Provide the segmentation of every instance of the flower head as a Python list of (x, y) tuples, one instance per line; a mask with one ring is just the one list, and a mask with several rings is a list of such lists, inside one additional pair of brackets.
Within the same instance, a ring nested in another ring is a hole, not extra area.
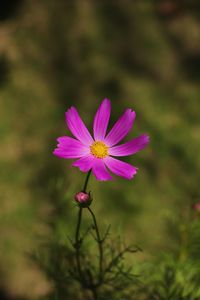
[(107, 129), (110, 117), (111, 107), (110, 100), (104, 99), (98, 109), (94, 118), (93, 127), (93, 138), (91, 135), (79, 115), (75, 107), (71, 107), (66, 113), (66, 122), (70, 131), (73, 134), (74, 138), (66, 136), (62, 136), (57, 139), (58, 143), (57, 148), (54, 150), (53, 154), (61, 158), (70, 159), (76, 159), (72, 165), (79, 168), (83, 172), (87, 172), (91, 170), (96, 179), (102, 181), (110, 180), (113, 178), (108, 171), (108, 168), (112, 173), (130, 180), (137, 172), (137, 168), (129, 164), (115, 158), (113, 157), (129, 156), (141, 150), (149, 143), (149, 139), (148, 135), (144, 134), (129, 141), (123, 144), (117, 145), (128, 133), (131, 129), (136, 116), (135, 112), (130, 109), (127, 109), (118, 120), (107, 134)]

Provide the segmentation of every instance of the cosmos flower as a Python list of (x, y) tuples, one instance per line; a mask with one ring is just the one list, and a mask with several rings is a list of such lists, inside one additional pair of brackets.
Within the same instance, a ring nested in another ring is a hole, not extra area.
[(117, 121), (109, 132), (106, 134), (109, 121), (110, 118), (111, 106), (110, 100), (104, 99), (101, 104), (96, 113), (93, 124), (93, 138), (91, 135), (79, 115), (75, 107), (68, 109), (66, 113), (66, 122), (70, 131), (75, 138), (67, 136), (62, 136), (57, 139), (58, 143), (57, 147), (54, 151), (53, 154), (61, 158), (70, 159), (76, 159), (72, 165), (79, 168), (83, 172), (87, 172), (91, 170), (96, 179), (102, 181), (112, 180), (112, 176), (108, 170), (117, 175), (126, 179), (132, 179), (137, 172), (137, 168), (127, 163), (117, 159), (114, 157), (120, 157), (132, 155), (141, 150), (149, 143), (149, 137), (145, 134), (141, 135), (125, 143), (118, 145), (118, 144), (128, 133), (131, 129), (136, 116), (135, 112), (130, 109), (126, 109), (125, 111)]

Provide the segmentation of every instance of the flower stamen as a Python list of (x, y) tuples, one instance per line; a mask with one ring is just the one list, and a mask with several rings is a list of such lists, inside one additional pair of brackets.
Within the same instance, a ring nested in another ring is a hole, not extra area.
[(91, 154), (97, 158), (102, 158), (100, 159), (104, 158), (109, 155), (108, 151), (108, 147), (104, 142), (100, 141), (96, 141), (90, 146), (90, 150)]

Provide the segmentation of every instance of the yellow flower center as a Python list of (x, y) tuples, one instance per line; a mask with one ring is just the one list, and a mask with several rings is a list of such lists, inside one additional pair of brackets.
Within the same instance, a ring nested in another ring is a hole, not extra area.
[(105, 143), (104, 143), (100, 141), (96, 141), (90, 146), (90, 150), (91, 154), (97, 158), (103, 158), (107, 156), (108, 156), (108, 148)]

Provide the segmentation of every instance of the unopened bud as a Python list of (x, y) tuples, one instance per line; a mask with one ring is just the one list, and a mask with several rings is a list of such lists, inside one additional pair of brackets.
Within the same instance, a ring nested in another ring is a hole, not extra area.
[(75, 200), (79, 205), (79, 206), (83, 207), (87, 207), (91, 204), (92, 200), (90, 193), (82, 192), (83, 191), (76, 193), (74, 198)]
[(193, 209), (194, 210), (199, 213), (200, 213), (200, 202), (196, 202), (198, 203), (194, 203), (192, 207)]

